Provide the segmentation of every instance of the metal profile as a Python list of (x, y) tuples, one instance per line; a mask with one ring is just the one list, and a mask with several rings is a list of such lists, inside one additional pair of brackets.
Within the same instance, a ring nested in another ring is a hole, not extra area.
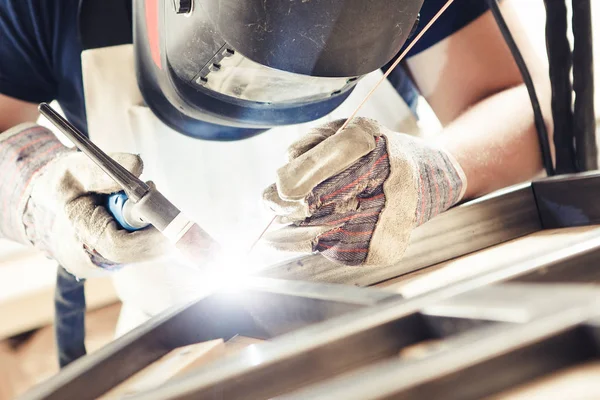
[[(522, 311), (503, 315), (526, 315), (520, 322), (529, 324), (528, 315), (554, 315), (561, 312), (561, 307), (588, 304), (596, 300), (597, 291), (578, 288), (571, 290), (552, 287), (545, 291), (528, 287), (522, 293), (531, 293), (530, 298), (494, 288), (493, 283), (514, 279), (541, 268), (551, 274), (552, 266), (578, 265), (578, 256), (600, 256), (600, 239), (596, 238), (569, 252), (549, 254), (547, 258), (488, 273), (412, 299), (403, 299), (379, 290), (261, 279), (249, 282), (238, 292), (218, 293), (158, 317), (103, 349), (72, 364), (61, 373), (25, 396), (24, 399), (76, 399), (95, 398), (126, 378), (174, 348), (192, 343), (239, 334), (262, 338), (276, 338), (231, 357), (216, 361), (186, 378), (178, 380), (139, 396), (145, 399), (268, 398), (302, 389), (308, 383), (318, 383), (354, 369), (372, 366), (376, 362), (388, 360), (404, 348), (424, 340), (460, 334), (473, 329), (474, 335), (488, 336), (476, 330), (490, 323), (513, 324), (517, 322), (498, 317), (497, 307), (502, 306), (500, 299), (530, 305)], [(479, 309), (480, 316), (468, 318), (473, 309)], [(544, 295), (533, 296), (536, 291)]]
[[(139, 396), (144, 399), (267, 398), (309, 389), (310, 385), (327, 385), (330, 379), (344, 379), (343, 374), (353, 371), (362, 374), (384, 366), (402, 369), (406, 364), (397, 365), (394, 358), (402, 349), (425, 340), (473, 335), (471, 340), (489, 337), (489, 324), (512, 333), (515, 323), (521, 327), (513, 335), (521, 337), (519, 332), (540, 332), (552, 335), (559, 322), (551, 316), (572, 312), (596, 301), (599, 292), (592, 289), (555, 287), (540, 290), (524, 283), (496, 286), (499, 282), (563, 282), (590, 282), (600, 277), (595, 267), (600, 259), (600, 232), (592, 231), (578, 243), (564, 246), (534, 257), (502, 264), (493, 269), (436, 290), (405, 299), (395, 294), (376, 289), (263, 278), (250, 279), (236, 290), (221, 291), (161, 315), (95, 353), (73, 363), (56, 376), (25, 395), (24, 399), (77, 399), (96, 398), (127, 378), (177, 347), (218, 338), (229, 339), (237, 334), (270, 340), (238, 354), (215, 362), (190, 375)], [(505, 238), (530, 229), (532, 220), (541, 225), (536, 202), (542, 197), (533, 195), (535, 183), (463, 206), (432, 225), (422, 239), (435, 248), (434, 237), (448, 237), (445, 230), (484, 213), (487, 206), (496, 211), (505, 207), (500, 199), (527, 200), (524, 209), (535, 209), (535, 217), (520, 226), (507, 223), (496, 228), (497, 238)], [(515, 299), (526, 307), (512, 315), (526, 315), (519, 321), (501, 320), (497, 311), (509, 303)], [(511, 352), (510, 348), (500, 346), (496, 353), (482, 353), (483, 358), (472, 361), (483, 363)], [(589, 186), (600, 183), (596, 175), (585, 175), (586, 185), (576, 187), (582, 197), (588, 192)], [(570, 195), (564, 200), (595, 213), (593, 201), (576, 203), (577, 195)], [(531, 319), (527, 315), (548, 315), (548, 330), (543, 332), (537, 326), (542, 319)], [(559, 193), (561, 178), (554, 178), (543, 185)], [(523, 300), (528, 292), (537, 294), (527, 301)], [(403, 389), (410, 393), (408, 383), (392, 391)], [(440, 361), (436, 357), (429, 359), (433, 367)], [(427, 375), (427, 382), (437, 379), (437, 375)], [(458, 371), (464, 364), (449, 364)], [(319, 391), (326, 387), (315, 386), (312, 390)], [(582, 319), (572, 327), (585, 324)], [(595, 317), (586, 311), (585, 318)], [(479, 315), (472, 314), (474, 309), (479, 309)], [(435, 234), (436, 227), (443, 231)]]

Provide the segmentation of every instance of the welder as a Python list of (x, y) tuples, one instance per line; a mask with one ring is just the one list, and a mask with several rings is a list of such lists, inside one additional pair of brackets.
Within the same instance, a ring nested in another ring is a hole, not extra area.
[[(120, 323), (132, 326), (196, 290), (203, 272), (172, 262), (170, 245), (152, 227), (136, 232), (123, 231), (104, 207), (103, 197), (120, 189), (82, 154), (66, 147), (48, 130), (36, 124), (38, 103), (56, 100), (70, 121), (136, 175), (150, 178), (165, 194), (223, 245), (232, 247), (258, 232), (273, 211), (291, 225), (267, 234), (265, 244), (277, 250), (318, 253), (353, 268), (388, 265), (400, 261), (412, 230), (455, 204), (532, 177), (543, 170), (529, 97), (512, 57), (484, 0), (457, 0), (421, 38), (356, 119), (338, 133), (340, 125), (410, 38), (414, 38), (442, 7), (446, 0), (297, 1), (267, 0), (150, 0), (133, 2), (126, 0), (1, 0), (0, 5), (0, 177), (0, 237), (35, 246), (79, 279), (111, 272), (124, 305)], [(510, 0), (504, 0), (500, 6), (534, 77), (543, 108), (549, 105), (545, 66), (535, 58)], [(438, 136), (418, 138), (418, 93), (426, 99), (444, 128)], [(61, 334), (73, 336), (72, 327), (65, 326)]]

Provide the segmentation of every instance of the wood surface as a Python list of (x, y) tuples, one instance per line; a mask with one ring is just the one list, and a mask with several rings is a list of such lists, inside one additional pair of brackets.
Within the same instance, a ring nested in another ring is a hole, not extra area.
[(240, 351), (254, 344), (262, 343), (262, 340), (241, 336), (237, 336), (225, 342), (221, 339), (186, 346), (174, 350), (131, 377), (100, 398), (104, 400), (111, 400), (122, 399), (149, 389), (155, 388), (169, 381), (185, 375), (214, 360)]
[(182, 347), (174, 350), (169, 353), (120, 384), (104, 395), (99, 399), (108, 400), (122, 399), (159, 386), (170, 380), (183, 375), (200, 366), (223, 355), (224, 353), (224, 343), (222, 339), (205, 342)]
[(595, 400), (600, 399), (600, 361), (595, 361), (562, 370), (499, 394), (486, 400)]
[[(54, 329), (52, 325), (48, 325), (32, 333), (18, 339), (0, 341), (0, 400), (14, 399), (18, 395), (22, 394), (33, 386), (42, 382), (59, 372), (57, 353), (55, 342)], [(109, 306), (87, 312), (86, 317), (86, 348), (89, 354), (94, 352), (114, 339), (115, 329), (120, 310), (120, 304), (116, 303)], [(12, 394), (6, 398), (6, 393)]]
[(31, 386), (31, 382), (19, 366), (19, 362), (17, 356), (8, 342), (0, 342), (0, 400), (12, 400), (24, 390), (30, 386)]
[[(18, 334), (52, 323), (54, 316), (54, 296), (56, 277), (56, 263), (32, 249), (2, 241), (0, 245), (0, 322), (0, 340)], [(93, 310), (117, 302), (117, 296), (110, 277), (90, 279), (86, 283), (86, 299), (88, 310)]]

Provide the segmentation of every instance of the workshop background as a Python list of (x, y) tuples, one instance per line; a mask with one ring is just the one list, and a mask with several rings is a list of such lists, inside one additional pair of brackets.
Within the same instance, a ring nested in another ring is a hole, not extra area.
[[(54, 309), (53, 297), (56, 274), (56, 264), (41, 254), (25, 247), (5, 241), (0, 242), (0, 400), (11, 399), (23, 392), (33, 385), (46, 379), (58, 371), (52, 324)], [(88, 352), (92, 352), (112, 339), (120, 307), (110, 278), (89, 280), (85, 288), (88, 305), (87, 330), (87, 344)], [(541, 59), (546, 60), (544, 30), (545, 23), (543, 0), (521, 0), (517, 5), (521, 19)], [(420, 113), (425, 115), (422, 121), (428, 131), (434, 131), (440, 127), (434, 116), (422, 100)], [(594, 28), (594, 50), (596, 61), (595, 68), (597, 72), (600, 68), (600, 28)], [(596, 1), (592, 5), (592, 16), (594, 21), (600, 20), (600, 2)], [(596, 107), (600, 103), (597, 90)]]

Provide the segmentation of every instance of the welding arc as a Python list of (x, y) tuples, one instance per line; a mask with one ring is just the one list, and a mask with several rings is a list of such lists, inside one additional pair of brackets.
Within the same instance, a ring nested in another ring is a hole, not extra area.
[[(412, 49), (417, 42), (447, 9), (452, 4), (454, 0), (448, 0), (434, 16), (396, 59), (393, 64), (389, 67), (380, 79), (367, 94), (350, 116), (346, 120), (337, 132), (340, 133), (358, 113), (363, 106), (370, 98), (376, 90), (381, 84), (399, 64), (410, 50)], [(250, 254), (256, 245), (262, 238), (275, 221), (277, 216), (274, 216), (248, 250), (247, 254)]]

